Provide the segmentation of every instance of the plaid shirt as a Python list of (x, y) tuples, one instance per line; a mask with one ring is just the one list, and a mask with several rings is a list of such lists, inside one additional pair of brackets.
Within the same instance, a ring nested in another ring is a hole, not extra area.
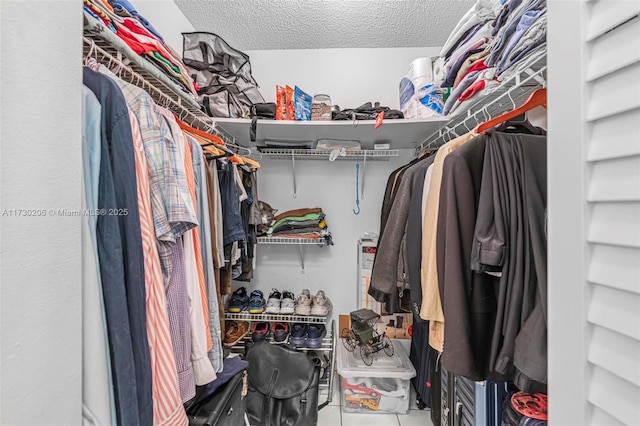
[(164, 280), (166, 285), (171, 275), (172, 261), (172, 253), (176, 238), (198, 225), (197, 215), (187, 187), (185, 169), (183, 158), (184, 154), (179, 151), (167, 123), (153, 100), (144, 90), (117, 78), (117, 81), (129, 106), (138, 119), (148, 166), (153, 218)]

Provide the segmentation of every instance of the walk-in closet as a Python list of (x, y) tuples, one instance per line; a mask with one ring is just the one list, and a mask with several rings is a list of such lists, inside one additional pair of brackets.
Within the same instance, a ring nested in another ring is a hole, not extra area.
[(0, 425), (154, 425), (447, 426), (640, 425), (640, 29), (639, 0), (282, 1), (92, 0), (31, 1), (1, 0), (0, 5), (0, 395)]

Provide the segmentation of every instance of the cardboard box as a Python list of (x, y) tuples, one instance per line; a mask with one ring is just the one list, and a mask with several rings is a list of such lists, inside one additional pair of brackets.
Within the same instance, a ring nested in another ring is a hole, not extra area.
[[(374, 326), (379, 333), (385, 332), (391, 339), (411, 339), (407, 331), (409, 326), (411, 326), (413, 317), (412, 313), (398, 313), (390, 314), (385, 312), (383, 304), (378, 302), (372, 297), (368, 295), (368, 291), (371, 280), (373, 264), (377, 248), (377, 241), (366, 239), (360, 239), (358, 242), (358, 276), (359, 284), (358, 309), (370, 309), (381, 315), (381, 320)], [(343, 327), (340, 326), (340, 333)]]
[(340, 314), (339, 317), (338, 331), (337, 332), (339, 333), (338, 336), (342, 337), (342, 330), (346, 329), (350, 329), (351, 326), (350, 315), (346, 315)]
[(370, 309), (378, 313), (382, 313), (382, 304), (378, 302), (372, 297), (368, 295), (368, 291), (371, 279), (373, 264), (377, 248), (377, 242), (370, 240), (359, 239), (358, 244), (358, 280), (359, 282), (358, 309)]

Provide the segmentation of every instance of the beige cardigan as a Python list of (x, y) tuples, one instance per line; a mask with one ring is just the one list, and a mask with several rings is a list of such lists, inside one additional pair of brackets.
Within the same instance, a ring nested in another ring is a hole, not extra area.
[(436, 240), (440, 193), (443, 171), (443, 164), (447, 155), (478, 135), (474, 132), (470, 132), (450, 141), (439, 148), (434, 160), (431, 180), (429, 188), (425, 213), (422, 230), (422, 262), (421, 266), (422, 300), (420, 315), (422, 319), (430, 321), (429, 345), (442, 353), (444, 342), (444, 319), (438, 284), (436, 249)]

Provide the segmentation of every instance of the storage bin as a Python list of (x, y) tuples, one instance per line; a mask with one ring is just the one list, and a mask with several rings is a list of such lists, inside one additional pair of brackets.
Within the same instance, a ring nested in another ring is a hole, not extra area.
[(367, 366), (361, 358), (359, 348), (352, 352), (347, 351), (342, 342), (337, 344), (337, 370), (340, 377), (342, 408), (343, 412), (370, 413), (389, 413), (408, 414), (410, 399), (410, 379), (415, 376), (416, 372), (400, 342), (394, 341), (394, 354), (390, 357), (383, 351), (374, 354), (373, 365)]

